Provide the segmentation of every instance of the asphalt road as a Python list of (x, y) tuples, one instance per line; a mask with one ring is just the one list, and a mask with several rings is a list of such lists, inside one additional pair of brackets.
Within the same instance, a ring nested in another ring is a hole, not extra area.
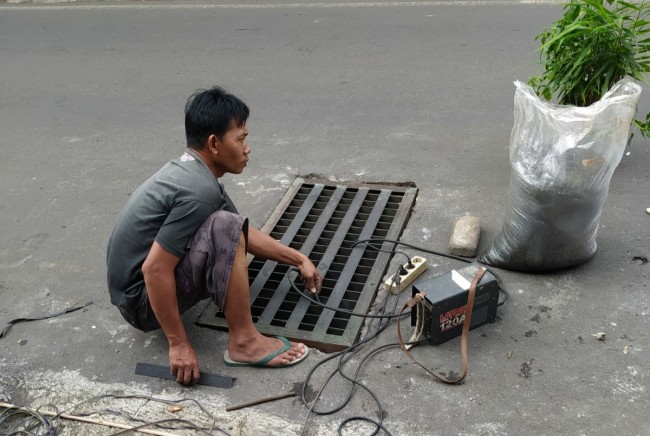
[[(135, 187), (184, 148), (183, 111), (185, 100), (194, 90), (220, 84), (250, 105), (251, 160), (243, 176), (223, 178), (241, 212), (260, 227), (296, 175), (314, 173), (343, 180), (415, 182), (421, 192), (403, 240), (444, 250), (454, 218), (468, 211), (481, 217), (483, 224), (482, 249), (496, 236), (503, 218), (509, 178), (508, 143), (513, 121), (513, 80), (525, 80), (536, 71), (535, 35), (561, 13), (558, 5), (503, 2), (367, 3), (280, 5), (264, 1), (222, 6), (171, 2), (162, 4), (0, 5), (0, 325), (13, 318), (54, 312), (80, 302), (94, 301), (88, 309), (56, 319), (16, 325), (0, 343), (0, 400), (23, 405), (57, 404), (62, 407), (105, 392), (197, 398), (216, 415), (218, 424), (232, 434), (300, 434), (307, 411), (297, 400), (287, 400), (227, 414), (223, 406), (289, 390), (323, 354), (316, 352), (296, 368), (281, 371), (231, 369), (222, 364), (225, 334), (193, 326), (198, 309), (185, 317), (204, 370), (238, 376), (236, 387), (228, 391), (202, 387), (185, 390), (165, 381), (144, 379), (132, 374), (136, 361), (166, 363), (166, 343), (161, 333), (142, 334), (129, 328), (110, 304), (105, 284), (104, 247), (118, 212)], [(648, 289), (650, 266), (638, 259), (650, 257), (650, 153), (647, 143), (635, 137), (613, 178), (598, 237), (597, 256), (582, 267), (547, 275), (502, 273), (512, 298), (500, 311), (500, 322), (477, 330), (470, 338), (470, 374), (463, 386), (444, 386), (431, 380), (395, 349), (379, 354), (360, 374), (364, 383), (376, 391), (386, 411), (385, 425), (395, 435), (648, 435), (650, 332)], [(332, 434), (343, 419), (353, 415), (376, 417), (375, 404), (359, 390), (348, 408), (328, 417), (310, 417), (307, 434)], [(417, 347), (419, 358), (440, 370), (459, 368), (457, 340), (438, 347)], [(67, 434), (107, 434), (104, 428), (65, 424)], [(432, 258), (429, 276), (449, 270), (453, 262)], [(326, 406), (337, 403), (344, 383), (326, 392)], [(357, 423), (346, 434), (369, 434), (372, 426)], [(119, 410), (141, 407), (125, 400), (112, 405)], [(596, 331), (608, 334), (605, 342), (594, 339)], [(650, 106), (647, 94), (640, 103), (641, 112)], [(379, 343), (394, 342), (392, 330)], [(185, 418), (201, 420), (187, 408)]]

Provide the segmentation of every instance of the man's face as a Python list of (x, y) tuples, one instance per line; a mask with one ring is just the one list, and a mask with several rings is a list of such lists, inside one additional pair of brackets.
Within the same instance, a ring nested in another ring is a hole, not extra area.
[(221, 140), (215, 137), (217, 148), (217, 153), (214, 157), (214, 163), (220, 173), (229, 173), (238, 174), (242, 173), (247, 164), (251, 150), (247, 142), (248, 131), (245, 124), (238, 126), (233, 121), (229, 130), (226, 132)]

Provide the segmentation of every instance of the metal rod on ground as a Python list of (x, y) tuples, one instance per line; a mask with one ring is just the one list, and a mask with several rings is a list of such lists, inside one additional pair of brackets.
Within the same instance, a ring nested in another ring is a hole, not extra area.
[[(95, 419), (79, 416), (71, 415), (63, 413), (61, 415), (54, 412), (46, 411), (40, 411), (39, 409), (38, 414), (45, 416), (56, 417), (93, 424), (119, 428), (149, 434), (161, 436), (177, 436), (176, 434), (160, 431), (141, 428), (137, 428), (133, 426), (125, 424), (109, 421), (99, 419)], [(13, 409), (21, 411), (30, 411), (30, 409), (6, 403), (0, 402), (0, 408)]]
[(291, 392), (268, 397), (237, 405), (228, 407), (226, 409), (227, 412), (233, 411), (252, 406), (274, 401), (295, 396), (296, 396), (296, 391), (291, 391)]

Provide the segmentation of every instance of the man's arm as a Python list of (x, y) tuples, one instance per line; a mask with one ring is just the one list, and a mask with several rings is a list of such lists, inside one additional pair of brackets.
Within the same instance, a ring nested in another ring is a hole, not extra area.
[(249, 227), (248, 238), (248, 251), (252, 254), (259, 257), (294, 266), (298, 268), (306, 286), (312, 293), (316, 293), (320, 292), (322, 281), (320, 273), (307, 256), (296, 250), (283, 244), (266, 234), (255, 228)]
[(181, 319), (177, 300), (174, 270), (180, 259), (167, 251), (155, 241), (142, 267), (147, 292), (150, 303), (156, 317), (169, 343), (169, 360), (172, 373), (177, 378), (177, 382), (187, 384), (198, 381), (200, 376), (197, 356), (192, 347)]

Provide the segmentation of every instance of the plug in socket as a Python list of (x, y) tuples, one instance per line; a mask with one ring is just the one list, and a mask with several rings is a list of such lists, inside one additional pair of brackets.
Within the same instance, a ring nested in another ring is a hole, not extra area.
[(403, 290), (423, 272), (427, 269), (426, 259), (418, 256), (411, 258), (412, 267), (407, 263), (402, 266), (404, 274), (400, 274), (400, 284), (398, 289), (393, 280), (394, 275), (385, 280), (385, 285), (390, 288), (392, 294), (397, 294)]

